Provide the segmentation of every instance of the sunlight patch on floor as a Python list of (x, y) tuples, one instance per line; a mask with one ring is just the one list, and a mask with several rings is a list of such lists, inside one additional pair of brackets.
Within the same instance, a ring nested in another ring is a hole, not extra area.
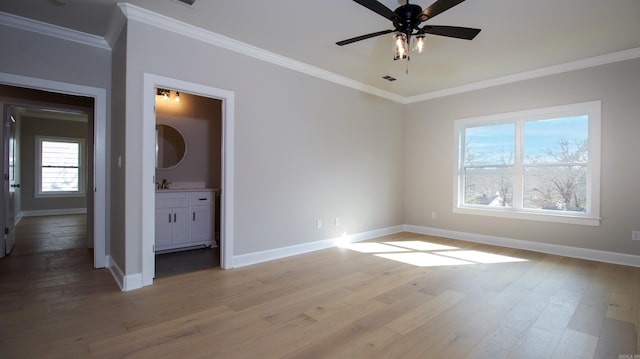
[(514, 257), (472, 250), (464, 250), (460, 251), (448, 251), (438, 252), (439, 254), (460, 259), (481, 263), (489, 264), (494, 263), (521, 262), (526, 260)]
[(381, 243), (375, 242), (340, 243), (338, 247), (356, 251), (362, 253), (370, 254), (383, 258), (421, 267), (464, 265), (479, 264), (491, 264), (517, 262), (523, 262), (527, 261), (526, 259), (475, 250), (462, 250), (457, 247), (423, 241), (391, 241)]
[(419, 251), (426, 251), (447, 250), (455, 250), (460, 248), (444, 245), (421, 241), (395, 241), (391, 242), (383, 242), (387, 244)]
[(339, 246), (345, 248), (359, 252), (364, 253), (382, 253), (405, 252), (409, 252), (409, 249), (392, 246), (381, 243), (371, 242), (361, 242), (357, 243), (349, 243)]
[(421, 252), (411, 252), (407, 253), (395, 253), (375, 254), (375, 256), (393, 260), (420, 267), (440, 266), (461, 265), (465, 265), (474, 264), (471, 262), (457, 259), (438, 255)]

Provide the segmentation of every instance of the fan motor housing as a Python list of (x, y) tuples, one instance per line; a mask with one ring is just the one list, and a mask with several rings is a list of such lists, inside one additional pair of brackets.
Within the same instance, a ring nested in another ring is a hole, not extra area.
[(394, 12), (396, 14), (403, 20), (403, 24), (394, 24), (397, 28), (398, 31), (407, 32), (417, 28), (417, 25), (420, 23), (419, 16), (422, 12), (422, 8), (418, 5), (414, 4), (406, 4), (397, 8)]

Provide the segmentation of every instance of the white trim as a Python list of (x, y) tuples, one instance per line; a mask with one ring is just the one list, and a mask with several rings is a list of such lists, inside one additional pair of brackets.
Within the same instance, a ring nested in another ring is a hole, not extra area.
[(142, 8), (128, 3), (117, 3), (121, 10), (128, 19), (133, 20), (168, 31), (251, 57), (302, 73), (332, 82), (396, 102), (403, 103), (405, 98), (401, 96), (351, 79), (323, 69), (254, 46), (168, 17)]
[(517, 82), (607, 64), (634, 59), (640, 57), (640, 47), (634, 48), (574, 61), (559, 64), (496, 78), (443, 89), (412, 96), (401, 96), (299, 61), (232, 39), (228, 37), (187, 24), (128, 3), (117, 3), (125, 19), (113, 15), (105, 38), (26, 18), (6, 13), (0, 11), (0, 24), (101, 48), (110, 49), (115, 40), (124, 26), (127, 18), (170, 31), (287, 68), (364, 92), (402, 104), (409, 104)]
[(87, 208), (68, 208), (66, 209), (59, 209), (37, 210), (24, 210), (20, 212), (20, 217), (48, 216), (64, 215), (79, 214), (87, 214)]
[(606, 251), (537, 242), (501, 237), (463, 232), (427, 227), (412, 225), (404, 225), (404, 230), (413, 233), (442, 237), (472, 242), (533, 251), (543, 253), (602, 262), (636, 267), (640, 267), (640, 256)]
[(123, 271), (118, 265), (112, 258), (111, 256), (107, 256), (108, 264), (108, 268), (121, 291), (128, 291), (138, 289), (142, 287), (142, 274), (138, 273), (130, 275), (124, 275)]
[(599, 226), (600, 224), (601, 218), (597, 217), (593, 218), (576, 215), (565, 215), (562, 211), (558, 211), (558, 213), (545, 213), (523, 212), (515, 210), (511, 211), (488, 208), (458, 207), (460, 208), (454, 207), (452, 211), (457, 214), (476, 215), (503, 218), (537, 221), (546, 222), (571, 224), (593, 226)]
[[(580, 60), (568, 62), (496, 78), (406, 97), (380, 89), (311, 65), (241, 42), (222, 35), (187, 24), (128, 3), (117, 3), (125, 17), (186, 36), (271, 63), (380, 97), (403, 104), (408, 104), (478, 90), (516, 82), (531, 79), (612, 63), (633, 59), (640, 57), (640, 47), (611, 53)], [(111, 50), (111, 45), (123, 27), (125, 21), (113, 16), (109, 29), (105, 38), (11, 14), (0, 12), (0, 24), (101, 48)]]
[(134, 20), (239, 53), (322, 79), (403, 104), (408, 104), (497, 86), (586, 68), (633, 59), (640, 57), (640, 47), (545, 67), (492, 79), (406, 97), (380, 89), (334, 73), (254, 46), (156, 13), (128, 3), (118, 3), (119, 7), (127, 18)]
[(24, 76), (0, 72), (0, 83), (9, 85), (13, 85), (47, 91), (95, 98), (94, 99), (94, 187), (93, 191), (94, 201), (93, 213), (94, 219), (94, 268), (103, 268), (107, 266), (106, 241), (106, 194), (107, 188), (106, 155), (107, 93), (106, 89), (74, 84)]
[(357, 242), (397, 233), (402, 232), (404, 227), (401, 225), (350, 235), (296, 245), (257, 252), (234, 256), (234, 261), (235, 267), (241, 267), (264, 262), (287, 257), (302, 254), (333, 247), (346, 243)]
[(111, 273), (118, 286), (122, 291), (124, 287), (123, 282), (124, 284), (124, 276), (123, 272), (118, 265), (112, 258), (109, 254), (107, 257), (107, 263), (108, 263), (107, 267), (108, 269)]
[(638, 58), (640, 57), (640, 47), (619, 51), (607, 54), (570, 62), (544, 67), (537, 69), (477, 82), (426, 93), (419, 95), (404, 97), (402, 103), (407, 104), (453, 95), (508, 84), (572, 71)]
[[(42, 135), (35, 135), (35, 152), (36, 156), (35, 167), (35, 179), (34, 198), (56, 198), (79, 197), (86, 197), (87, 177), (87, 151), (85, 138)], [(61, 142), (79, 144), (78, 155), (78, 191), (62, 191), (42, 192), (42, 146), (44, 141), (53, 142)]]
[(42, 35), (49, 36), (82, 44), (105, 49), (112, 50), (105, 39), (99, 36), (78, 31), (56, 25), (45, 23), (40, 21), (3, 12), (0, 12), (0, 25), (4, 25), (27, 31), (38, 33)]
[[(601, 165), (600, 161), (601, 143), (601, 100), (532, 109), (505, 113), (500, 113), (454, 120), (455, 165), (453, 175), (453, 213), (499, 217), (594, 226), (600, 226), (600, 179)], [(520, 151), (522, 150), (524, 123), (534, 121), (574, 116), (588, 115), (588, 170), (586, 194), (587, 204), (585, 213), (562, 211), (540, 210), (524, 208), (523, 201), (523, 170), (524, 156)], [(499, 207), (465, 204), (464, 171), (463, 163), (464, 159), (465, 143), (464, 134), (467, 128), (474, 127), (491, 126), (498, 124), (513, 124), (515, 129), (514, 150), (515, 157), (513, 167), (513, 207)]]
[(111, 50), (116, 42), (121, 32), (124, 28), (126, 24), (126, 18), (122, 12), (117, 9), (119, 8), (114, 8), (109, 22), (109, 26), (107, 30), (104, 38), (106, 42), (109, 46)]
[(155, 172), (155, 153), (154, 149), (156, 116), (154, 111), (155, 101), (155, 87), (161, 87), (201, 96), (222, 100), (222, 164), (221, 203), (221, 238), (220, 242), (221, 252), (221, 267), (227, 269), (233, 267), (234, 216), (234, 122), (235, 94), (231, 91), (147, 73), (144, 73), (143, 98), (143, 127), (142, 142), (143, 156), (142, 181), (142, 196), (143, 208), (152, 209), (143, 211), (142, 218), (142, 249), (141, 254), (142, 270), (141, 285), (146, 286), (152, 284), (155, 271), (154, 267), (155, 255), (153, 249), (155, 241), (155, 218), (154, 214), (155, 202), (154, 180)]

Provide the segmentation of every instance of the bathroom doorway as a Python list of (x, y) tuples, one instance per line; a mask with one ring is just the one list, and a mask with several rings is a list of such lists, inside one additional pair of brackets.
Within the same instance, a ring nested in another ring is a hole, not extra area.
[[(222, 166), (222, 100), (179, 91), (175, 89), (156, 87), (155, 105), (156, 129), (155, 147), (156, 159), (156, 208), (155, 279), (200, 270), (220, 267), (220, 198)], [(165, 207), (172, 207), (172, 200), (186, 208), (171, 208), (168, 212)], [(198, 221), (204, 218), (204, 223), (199, 234)], [(180, 216), (185, 217), (186, 222), (182, 224)], [(174, 232), (171, 236), (164, 232)], [(163, 203), (169, 204), (163, 208)]]
[[(152, 209), (143, 211), (140, 224), (142, 239), (141, 261), (142, 267), (141, 286), (152, 285), (155, 274), (155, 251), (156, 229), (155, 224), (156, 192), (154, 187), (150, 185), (153, 178), (153, 183), (157, 183), (155, 175), (155, 133), (156, 121), (155, 106), (158, 89), (171, 89), (180, 93), (181, 101), (183, 93), (213, 99), (220, 100), (221, 127), (220, 162), (220, 190), (217, 194), (216, 200), (219, 204), (219, 226), (215, 229), (219, 233), (220, 267), (225, 269), (233, 268), (233, 236), (234, 180), (234, 119), (235, 97), (234, 92), (209, 86), (146, 73), (144, 77), (143, 117), (142, 130), (142, 167), (140, 173), (142, 188), (141, 194), (142, 207)], [(138, 285), (134, 285), (127, 289), (132, 289)], [(200, 196), (195, 198), (200, 201)]]

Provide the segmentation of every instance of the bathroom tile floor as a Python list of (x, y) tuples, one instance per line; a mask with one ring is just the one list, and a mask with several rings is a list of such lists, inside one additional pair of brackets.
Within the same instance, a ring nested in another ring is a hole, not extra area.
[(203, 248), (177, 252), (157, 254), (155, 260), (155, 278), (161, 278), (190, 272), (219, 267), (220, 265), (220, 253), (219, 248)]

